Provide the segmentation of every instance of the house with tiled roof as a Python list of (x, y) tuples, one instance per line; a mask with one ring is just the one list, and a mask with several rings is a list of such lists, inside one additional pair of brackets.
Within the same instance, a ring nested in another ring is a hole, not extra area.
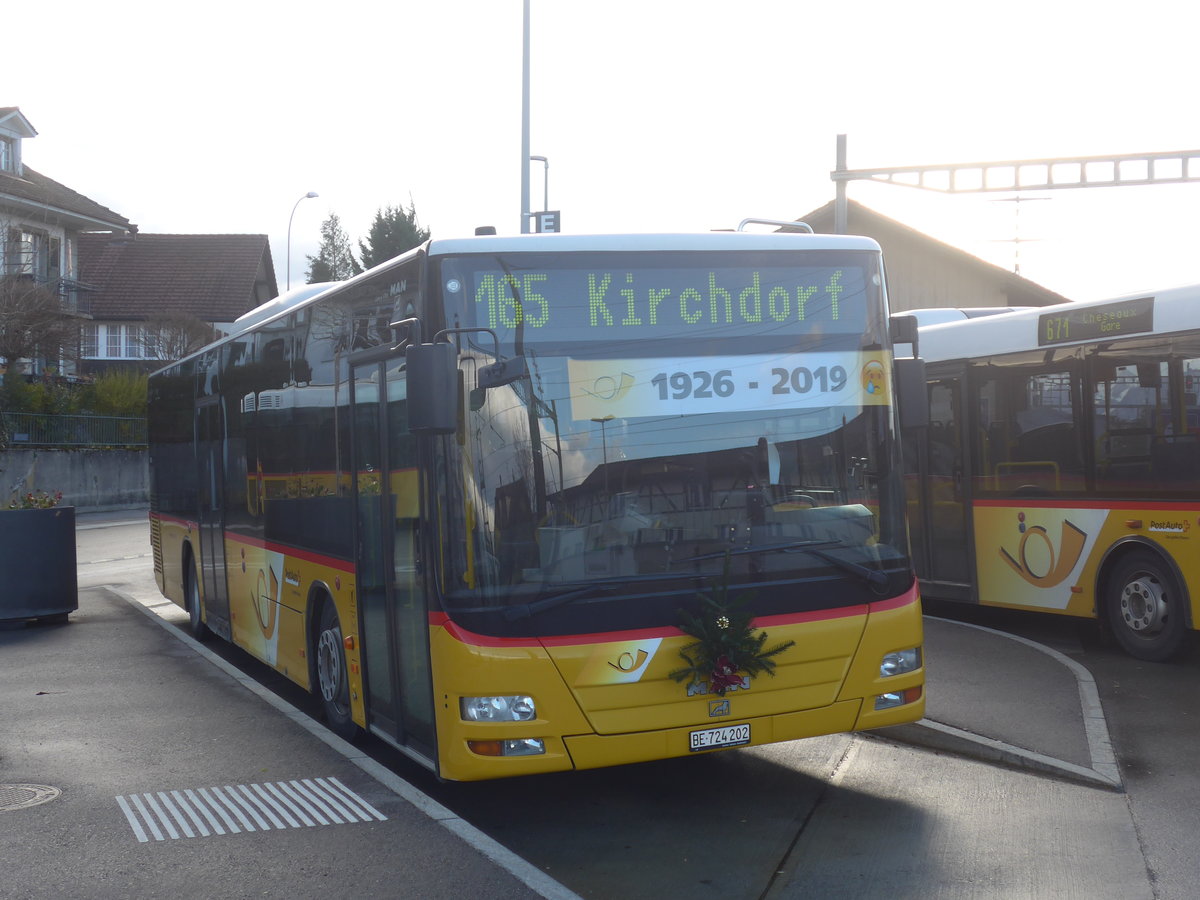
[[(1066, 302), (1070, 299), (1018, 275), (932, 237), (851, 200), (848, 204), (847, 233), (872, 237), (881, 245), (885, 262), (891, 311), (895, 313), (916, 309), (1045, 306)], [(832, 202), (799, 218), (818, 232), (831, 233), (834, 229), (834, 206)]]
[(223, 333), (242, 314), (275, 297), (278, 292), (267, 234), (145, 234), (116, 235), (95, 233), (80, 235), (80, 271), (90, 290), (91, 321), (84, 325), (81, 369), (87, 375), (117, 367), (151, 370), (176, 355), (161, 353), (164, 342), (155, 334), (189, 320), (203, 323), (214, 334)]
[[(17, 277), (34, 281), (58, 293), (68, 314), (84, 316), (88, 314), (88, 296), (79, 276), (78, 240), (81, 233), (95, 231), (118, 235), (136, 233), (136, 227), (128, 219), (81, 194), (26, 166), (23, 162), (22, 146), (24, 141), (36, 137), (37, 131), (17, 107), (0, 107), (0, 277)], [(63, 360), (32, 360), (26, 371), (37, 375), (47, 367), (61, 370)]]

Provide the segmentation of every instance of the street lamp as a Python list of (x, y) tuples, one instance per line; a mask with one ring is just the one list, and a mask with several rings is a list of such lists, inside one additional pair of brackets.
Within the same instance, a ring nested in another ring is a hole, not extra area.
[(544, 195), (543, 210), (550, 211), (548, 199), (548, 157), (536, 155), (532, 155), (528, 158), (532, 161), (542, 162), (544, 166)]
[(287, 250), (286, 257), (287, 261), (286, 282), (286, 289), (290, 291), (290, 252), (291, 246), (290, 241), (292, 222), (297, 206), (305, 199), (310, 199), (319, 197), (317, 192), (310, 191), (298, 199), (294, 205), (290, 215), (287, 234)]

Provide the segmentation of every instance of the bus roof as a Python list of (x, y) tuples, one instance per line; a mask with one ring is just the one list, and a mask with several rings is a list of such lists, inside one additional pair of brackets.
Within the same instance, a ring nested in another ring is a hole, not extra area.
[(959, 308), (921, 308), (906, 310), (893, 314), (916, 317), (919, 327), (956, 322), (976, 318), (991, 316), (1023, 310), (1031, 307), (981, 307)]
[(1076, 320), (1090, 311), (1100, 314), (1111, 313), (1111, 307), (1152, 297), (1153, 308), (1152, 327), (1139, 328), (1134, 334), (1163, 333), (1200, 328), (1200, 284), (1162, 290), (1133, 293), (1107, 299), (1066, 303), (956, 321), (923, 325), (919, 329), (919, 354), (928, 362), (983, 357), (1038, 349), (1042, 347), (1069, 346), (1092, 343), (1106, 338), (1091, 330), (1074, 340), (1060, 335), (1050, 342), (1040, 340), (1045, 317), (1070, 316)]
[(649, 252), (706, 250), (855, 249), (879, 251), (879, 244), (870, 237), (803, 233), (701, 232), (695, 233), (577, 235), (573, 234), (547, 234), (504, 236), (480, 236), (431, 240), (428, 245), (429, 255), (488, 254), (514, 252), (574, 252), (597, 251)]
[(258, 324), (283, 312), (298, 306), (304, 301), (340, 282), (320, 282), (303, 285), (285, 292), (238, 317), (233, 324), (230, 334), (236, 334), (248, 330)]
[(402, 265), (422, 251), (432, 256), (526, 252), (652, 252), (675, 251), (854, 250), (881, 252), (879, 244), (872, 238), (861, 236), (774, 232), (766, 233), (722, 231), (689, 233), (565, 234), (536, 234), (509, 236), (479, 235), (460, 238), (434, 239), (345, 281), (304, 285), (248, 311), (235, 322), (231, 333), (179, 360), (169, 363), (151, 374), (157, 374), (269, 321), (315, 301), (318, 295), (346, 286), (354, 285), (392, 267)]

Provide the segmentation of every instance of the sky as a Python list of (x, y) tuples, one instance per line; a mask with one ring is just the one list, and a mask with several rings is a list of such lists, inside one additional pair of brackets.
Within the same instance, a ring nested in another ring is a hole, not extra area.
[[(530, 0), (530, 152), (550, 161), (529, 163), (531, 210), (560, 209), (565, 233), (695, 231), (734, 227), (747, 216), (792, 220), (832, 200), (837, 135), (846, 134), (850, 169), (1200, 149), (1194, 52), (1200, 5), (1152, 2), (1137, 4), (1017, 0), (958, 2), (829, 0)], [(521, 231), (522, 0), (325, 0), (212, 0), (190, 4), (59, 0), (52, 38), (6, 40), (0, 106), (19, 106), (39, 135), (24, 142), (24, 163), (128, 218), (144, 233), (268, 233), (281, 291), (302, 283), (324, 219), (335, 213), (354, 242), (365, 236), (378, 208), (411, 204), (435, 238), (470, 235), (477, 225), (494, 225), (502, 235)], [(859, 181), (848, 185), (850, 198), (941, 240), (1074, 299), (1085, 300), (1200, 281), (1200, 183), (1027, 193), (1039, 202), (1006, 203), (1011, 194), (948, 195)]]

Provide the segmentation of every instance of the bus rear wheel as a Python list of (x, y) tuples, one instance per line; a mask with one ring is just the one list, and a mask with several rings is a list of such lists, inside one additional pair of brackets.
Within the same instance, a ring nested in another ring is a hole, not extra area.
[(343, 637), (337, 613), (332, 601), (326, 600), (322, 606), (316, 651), (316, 663), (318, 687), (323, 707), (326, 724), (335, 734), (347, 739), (353, 738), (358, 730), (352, 718), (349, 693), (349, 682), (344, 651)]
[(1105, 596), (1105, 610), (1109, 624), (1119, 644), (1133, 657), (1147, 661), (1164, 662), (1181, 655), (1187, 647), (1186, 598), (1177, 580), (1160, 558), (1151, 552), (1139, 550), (1126, 555), (1118, 562), (1108, 578)]

